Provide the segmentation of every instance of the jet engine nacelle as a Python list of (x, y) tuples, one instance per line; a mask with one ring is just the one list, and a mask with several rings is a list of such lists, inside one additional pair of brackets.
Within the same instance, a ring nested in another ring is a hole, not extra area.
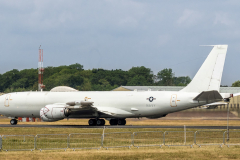
[(61, 120), (64, 118), (60, 119), (51, 119), (47, 118), (44, 114), (44, 109), (46, 108), (42, 108), (40, 111), (40, 116), (43, 121), (48, 122), (52, 122), (60, 120)]
[(40, 116), (43, 121), (46, 121), (51, 122), (61, 120), (69, 116), (71, 111), (70, 109), (64, 107), (67, 107), (63, 105), (46, 105), (44, 109), (43, 107), (40, 111)]

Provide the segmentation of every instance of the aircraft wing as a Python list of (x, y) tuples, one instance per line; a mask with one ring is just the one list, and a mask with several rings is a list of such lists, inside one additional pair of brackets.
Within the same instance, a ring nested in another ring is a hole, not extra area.
[(70, 102), (66, 103), (69, 107), (67, 108), (72, 109), (75, 111), (83, 110), (84, 109), (88, 109), (97, 111), (111, 116), (116, 116), (120, 117), (122, 116), (131, 115), (132, 113), (126, 111), (118, 108), (110, 107), (94, 106), (93, 105), (94, 102), (88, 101), (77, 101), (73, 102)]
[(133, 114), (124, 110), (112, 107), (95, 107), (97, 110), (98, 111), (102, 113), (103, 113), (113, 116), (122, 116), (131, 115)]

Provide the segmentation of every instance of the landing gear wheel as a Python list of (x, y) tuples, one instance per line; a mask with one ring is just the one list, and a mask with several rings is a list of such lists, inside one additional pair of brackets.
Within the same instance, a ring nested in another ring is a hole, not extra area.
[(126, 120), (124, 119), (119, 119), (118, 121), (118, 125), (125, 125), (126, 124)]
[(105, 120), (103, 119), (97, 119), (97, 126), (101, 126), (105, 125)]
[(16, 125), (18, 121), (15, 119), (11, 119), (10, 122), (11, 125)]
[(93, 126), (97, 124), (97, 120), (95, 119), (90, 119), (88, 122), (90, 126)]
[(101, 119), (97, 119), (96, 122), (97, 126), (101, 126), (102, 124), (102, 123)]
[(101, 120), (101, 124), (104, 125), (105, 125), (105, 120), (103, 119), (99, 119)]
[(109, 121), (110, 125), (117, 125), (118, 123), (117, 119), (112, 119)]

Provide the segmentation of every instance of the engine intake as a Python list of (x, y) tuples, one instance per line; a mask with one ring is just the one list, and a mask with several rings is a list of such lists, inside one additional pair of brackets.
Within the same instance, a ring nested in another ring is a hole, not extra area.
[(55, 105), (46, 105), (44, 109), (43, 107), (40, 111), (40, 116), (43, 121), (46, 121), (51, 122), (61, 120), (67, 117), (71, 114), (71, 110), (67, 108), (64, 108), (67, 106), (63, 105), (59, 105), (53, 104)]

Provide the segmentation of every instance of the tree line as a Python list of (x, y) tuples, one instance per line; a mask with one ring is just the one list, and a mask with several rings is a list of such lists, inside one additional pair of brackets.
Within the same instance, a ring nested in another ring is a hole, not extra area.
[[(175, 77), (172, 69), (164, 69), (160, 71), (155, 76), (150, 69), (143, 66), (139, 67), (133, 67), (127, 71), (124, 71), (120, 69), (112, 70), (99, 69), (85, 70), (83, 69), (83, 65), (77, 63), (68, 66), (50, 67), (44, 68), (44, 76), (43, 82), (46, 87), (44, 90), (48, 91), (57, 86), (68, 86), (76, 89), (82, 91), (108, 91), (118, 87), (122, 85), (123, 86), (185, 86), (192, 80), (187, 76)], [(16, 69), (12, 70), (0, 75), (0, 92), (6, 92), (4, 93), (19, 91), (23, 91), (38, 90), (38, 69), (25, 69), (20, 71)]]

